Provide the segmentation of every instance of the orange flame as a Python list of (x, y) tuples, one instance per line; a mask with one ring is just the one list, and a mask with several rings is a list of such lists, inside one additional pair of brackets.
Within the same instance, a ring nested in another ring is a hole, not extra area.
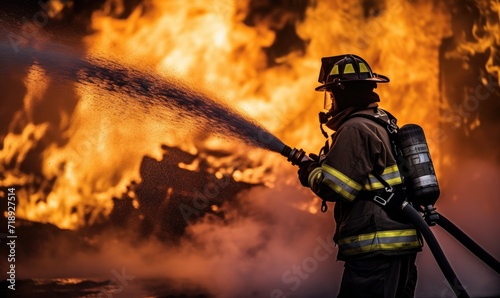
[[(248, 12), (248, 1), (172, 1), (150, 0), (141, 4), (125, 19), (114, 18), (125, 9), (121, 1), (108, 1), (103, 8), (92, 16), (92, 29), (96, 32), (83, 39), (88, 55), (109, 58), (137, 68), (153, 67), (160, 74), (178, 76), (226, 101), (256, 119), (286, 143), (315, 153), (325, 142), (318, 130), (317, 113), (321, 110), (323, 94), (314, 92), (321, 57), (350, 52), (364, 57), (374, 70), (391, 78), (391, 84), (377, 88), (382, 100), (381, 106), (395, 113), (401, 125), (411, 122), (421, 124), (427, 132), (439, 125), (439, 62), (438, 51), (441, 38), (451, 35), (449, 8), (445, 4), (426, 1), (412, 2), (393, 0), (364, 12), (360, 1), (319, 1), (306, 9), (304, 21), (276, 9), (279, 20), (263, 19), (250, 27), (244, 20)], [(237, 181), (262, 182), (271, 187), (277, 172), (289, 166), (275, 155), (260, 150), (242, 152), (240, 145), (208, 136), (196, 141), (151, 119), (136, 120), (95, 106), (112, 106), (100, 97), (98, 88), (86, 86), (77, 88), (78, 104), (65, 136), (69, 142), (63, 146), (48, 146), (43, 153), (43, 174), (48, 180), (58, 177), (49, 196), (42, 199), (40, 192), (34, 191), (21, 196), (19, 216), (30, 220), (54, 223), (60, 227), (74, 229), (96, 221), (110, 212), (112, 207), (111, 197), (124, 193), (129, 182), (141, 180), (138, 175), (141, 158), (145, 155), (161, 158), (160, 142), (200, 155), (193, 163), (178, 166), (197, 172), (199, 159), (206, 159), (200, 148), (215, 148), (237, 153), (219, 159), (206, 158), (216, 176), (231, 175)], [(25, 157), (24, 153), (34, 146), (46, 132), (48, 125), (28, 123), (20, 134), (9, 133), (4, 140), (4, 148), (0, 153), (2, 165), (15, 158), (17, 166)], [(296, 26), (296, 33), (307, 44), (304, 51), (292, 51), (270, 64), (264, 50), (277, 42), (276, 28), (286, 23)], [(498, 45), (498, 23), (486, 22), (485, 28), (477, 28), (489, 33), (477, 38), (477, 43), (464, 44), (460, 51), (485, 51)], [(30, 110), (30, 103), (38, 96), (43, 96), (46, 85), (33, 77), (44, 72), (34, 64), (26, 78), (25, 110)], [(14, 169), (8, 171), (1, 185), (30, 184), (30, 177), (24, 177)], [(489, 72), (498, 74), (497, 52), (493, 50), (486, 66)], [(482, 1), (482, 7), (490, 14), (499, 12), (498, 2)], [(428, 139), (435, 160), (442, 158), (433, 136)], [(243, 171), (236, 166), (238, 156), (244, 156), (248, 163)], [(318, 211), (308, 202), (296, 207), (314, 213)], [(52, 17), (62, 11), (61, 2), (54, 1)]]

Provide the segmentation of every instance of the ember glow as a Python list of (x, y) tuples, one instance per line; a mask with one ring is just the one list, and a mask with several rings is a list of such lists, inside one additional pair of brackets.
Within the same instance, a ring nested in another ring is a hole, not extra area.
[[(79, 80), (77, 76), (60, 79), (40, 62), (15, 59), (14, 43), (19, 50), (46, 53), (68, 49), (68, 55), (88, 61), (104, 61), (167, 81), (174, 80), (205, 93), (256, 121), (290, 146), (316, 153), (325, 141), (319, 132), (317, 114), (322, 108), (323, 94), (315, 92), (321, 57), (350, 52), (365, 58), (374, 71), (389, 76), (391, 83), (378, 86), (381, 104), (398, 118), (399, 124), (416, 123), (424, 127), (439, 179), (444, 180), (441, 200), (460, 201), (446, 181), (447, 173), (459, 168), (460, 144), (468, 141), (462, 135), (471, 136), (484, 150), (469, 149), (467, 157), (468, 167), (475, 152), (496, 158), (494, 168), (498, 165), (498, 154), (484, 147), (496, 148), (498, 132), (497, 107), (499, 75), (500, 5), (498, 1), (469, 1), (461, 6), (451, 1), (340, 1), (280, 1), (279, 5), (264, 1), (176, 1), (149, 0), (141, 1), (108, 0), (84, 10), (77, 1), (50, 0), (46, 6), (35, 8), (47, 14), (47, 24), (34, 24), (36, 32), (28, 36), (21, 19), (30, 12), (0, 13), (3, 28), (1, 67), (3, 97), (1, 114), (0, 187), (18, 187), (18, 217), (76, 231), (108, 222), (116, 209), (115, 199), (127, 196), (142, 221), (147, 215), (134, 186), (144, 181), (141, 169), (145, 155), (157, 161), (163, 160), (167, 146), (189, 156), (177, 162), (177, 168), (194, 174), (207, 173), (217, 178), (209, 188), (211, 197), (224, 201), (220, 191), (227, 188), (227, 181), (259, 186), (237, 195), (241, 202), (256, 200), (250, 209), (278, 213), (278, 218), (292, 224), (283, 210), (293, 210), (313, 222), (290, 232), (279, 223), (278, 231), (294, 234), (324, 225), (334, 226), (331, 217), (318, 214), (320, 202), (298, 184), (295, 171), (281, 156), (223, 136), (199, 121), (188, 112), (134, 104), (135, 94), (115, 93), (95, 80)], [(226, 246), (249, 244), (252, 238), (259, 238), (263, 224), (246, 219), (222, 229), (227, 235), (214, 232), (207, 214), (201, 223), (188, 225), (187, 232), (197, 236), (209, 234), (217, 241), (229, 241), (226, 235), (243, 238)], [(201, 260), (190, 254), (190, 243), (186, 251), (176, 254), (171, 247), (169, 253), (184, 256), (189, 264), (215, 268), (215, 259)], [(279, 262), (269, 262), (285, 270), (295, 262), (292, 253), (311, 249), (302, 244)], [(269, 255), (258, 259), (264, 262), (279, 252), (287, 235), (270, 241)], [(210, 270), (184, 270), (179, 276), (186, 279), (210, 276)], [(222, 203), (206, 207), (216, 213), (223, 209), (229, 218), (235, 211)], [(217, 293), (226, 296), (239, 294), (237, 287), (243, 282), (235, 275), (233, 288)], [(200, 236), (209, 253), (216, 250), (210, 239)], [(473, 69), (474, 82), (464, 87), (465, 75)], [(248, 278), (244, 270), (256, 270), (246, 262), (238, 276)], [(82, 30), (63, 29), (56, 24), (83, 26)], [(483, 197), (488, 202), (496, 196), (485, 187)], [(167, 202), (176, 191), (175, 184), (163, 196)], [(484, 98), (472, 102), (470, 97), (477, 89)], [(225, 262), (221, 270), (230, 275), (231, 265)], [(266, 203), (253, 197), (260, 195), (276, 202)], [(280, 281), (282, 271), (276, 268), (273, 278)], [(314, 249), (316, 235), (306, 237)], [(499, 252), (499, 243), (490, 243), (488, 247)], [(237, 262), (234, 251), (227, 260)], [(264, 282), (255, 277), (256, 288)], [(165, 264), (180, 266), (173, 259)], [(245, 236), (242, 227), (248, 227), (250, 232)], [(259, 271), (268, 270), (260, 262)], [(173, 177), (164, 177), (168, 181), (178, 181)]]

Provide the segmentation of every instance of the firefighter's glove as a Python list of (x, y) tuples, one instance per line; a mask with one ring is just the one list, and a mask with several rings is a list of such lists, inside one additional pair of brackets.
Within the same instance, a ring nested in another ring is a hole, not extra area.
[(315, 169), (321, 166), (319, 162), (313, 160), (309, 160), (301, 163), (299, 167), (298, 174), (299, 179), (302, 185), (306, 187), (310, 187), (309, 180), (310, 173)]
[(318, 162), (319, 160), (319, 156), (313, 153), (311, 153), (307, 156), (310, 156), (308, 157), (314, 161)]

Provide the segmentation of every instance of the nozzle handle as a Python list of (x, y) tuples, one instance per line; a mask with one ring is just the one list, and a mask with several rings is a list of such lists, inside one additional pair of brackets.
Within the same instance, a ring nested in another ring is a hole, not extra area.
[(303, 162), (305, 161), (312, 160), (309, 156), (307, 156), (305, 152), (301, 149), (292, 148), (286, 145), (285, 146), (281, 153), (283, 156), (287, 157), (287, 161), (291, 162), (293, 166), (294, 165), (299, 165)]

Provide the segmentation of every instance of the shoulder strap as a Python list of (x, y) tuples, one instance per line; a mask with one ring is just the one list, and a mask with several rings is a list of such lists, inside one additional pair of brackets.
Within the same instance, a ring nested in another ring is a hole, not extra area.
[[(397, 125), (397, 119), (390, 113), (382, 109), (375, 108), (376, 113), (377, 112), (381, 111), (387, 115), (390, 121), (385, 121), (378, 117), (369, 114), (357, 113), (350, 115), (345, 121), (355, 117), (360, 117), (372, 120), (380, 125), (385, 128), (388, 134), (392, 148), (391, 148), (397, 163), (401, 155), (402, 155), (399, 149), (397, 139), (398, 126)], [(370, 173), (375, 176), (384, 186), (386, 190), (393, 189), (389, 185), (381, 176), (374, 172)]]
[[(404, 187), (397, 190), (390, 186), (381, 176), (374, 172), (370, 173), (377, 178), (384, 187), (384, 192), (374, 194), (368, 198), (370, 200), (392, 214), (401, 206), (406, 199), (406, 191)], [(367, 114), (352, 114), (348, 119), (355, 117), (361, 117), (369, 119), (379, 124), (387, 130), (392, 149), (397, 165), (402, 158), (402, 154), (400, 149), (399, 149), (397, 137), (398, 130), (397, 121), (395, 117), (387, 111), (380, 109), (381, 111), (386, 113), (390, 121), (385, 121), (378, 117)]]
[(389, 120), (390, 121), (385, 121), (378, 117), (368, 114), (359, 113), (355, 113), (349, 116), (344, 122), (355, 117), (360, 117), (364, 118), (369, 119), (379, 124), (385, 128), (388, 132), (391, 139), (397, 134), (398, 127), (397, 124), (397, 119), (390, 113), (382, 109), (375, 108), (378, 110), (380, 110), (383, 112), (388, 116)]
[(392, 148), (391, 148), (396, 160), (402, 155), (397, 144), (398, 144), (397, 136), (398, 128), (397, 124), (397, 120), (392, 114), (385, 110), (379, 108), (375, 108), (375, 112), (381, 111), (387, 115), (390, 121), (383, 121), (380, 117), (376, 117), (372, 115), (367, 114), (357, 113), (350, 115), (344, 122), (352, 118), (356, 117), (360, 117), (372, 120), (380, 125), (385, 128), (388, 133)]

